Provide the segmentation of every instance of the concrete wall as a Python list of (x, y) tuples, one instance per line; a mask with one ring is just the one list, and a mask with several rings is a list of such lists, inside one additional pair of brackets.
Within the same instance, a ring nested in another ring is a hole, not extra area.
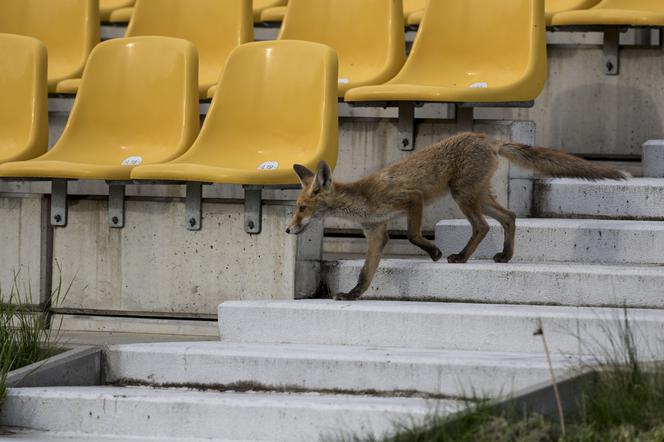
[(182, 316), (214, 316), (219, 302), (231, 299), (288, 299), (313, 295), (316, 289), (320, 255), (321, 230), (311, 229), (307, 236), (287, 236), (283, 231), (291, 214), (290, 204), (267, 203), (263, 211), (263, 231), (259, 236), (244, 233), (242, 204), (226, 202), (204, 202), (203, 229), (195, 233), (184, 229), (185, 210), (182, 201), (127, 200), (125, 229), (112, 229), (108, 227), (106, 200), (79, 199), (71, 201), (68, 227), (54, 230), (53, 256), (63, 264), (63, 276), (66, 280), (75, 279), (72, 291), (60, 306), (64, 311)]
[(25, 196), (0, 194), (0, 289), (1, 295), (0, 299), (3, 303), (8, 300), (14, 284), (14, 279), (16, 275), (22, 302), (28, 302), (36, 305), (42, 303), (48, 298), (50, 291), (50, 245), (51, 229), (48, 223), (47, 209), (48, 210), (47, 200), (42, 195)]
[(661, 139), (664, 134), (664, 47), (623, 47), (620, 53), (621, 57), (620, 74), (616, 76), (603, 75), (603, 48), (598, 45), (549, 45), (549, 74), (545, 89), (537, 99), (532, 109), (504, 110), (480, 110), (479, 116), (534, 121), (537, 127), (537, 143), (544, 146), (557, 147), (573, 153), (607, 156), (640, 156), (642, 143), (650, 139)]

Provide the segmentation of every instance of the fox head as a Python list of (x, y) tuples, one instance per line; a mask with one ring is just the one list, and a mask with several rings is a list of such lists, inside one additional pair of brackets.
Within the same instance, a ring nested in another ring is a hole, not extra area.
[(286, 230), (286, 234), (292, 234), (296, 235), (305, 231), (310, 222), (315, 219), (320, 219), (324, 217), (325, 213), (329, 207), (333, 193), (332, 179), (331, 177), (332, 173), (330, 167), (325, 161), (321, 161), (318, 165), (316, 174), (304, 166), (297, 164), (293, 166), (295, 172), (299, 178), (302, 186), (302, 190), (297, 200), (292, 219)]

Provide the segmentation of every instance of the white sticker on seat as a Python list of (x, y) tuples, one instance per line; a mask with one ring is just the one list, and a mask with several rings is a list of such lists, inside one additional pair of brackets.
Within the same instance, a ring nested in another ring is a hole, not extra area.
[(488, 88), (488, 83), (486, 82), (477, 82), (470, 85), (470, 88)]
[(275, 170), (279, 168), (279, 163), (275, 161), (267, 161), (269, 162), (265, 162), (261, 163), (258, 167), (258, 170)]
[(349, 84), (350, 80), (347, 78), (339, 78), (338, 81), (339, 84)]
[(143, 160), (144, 159), (140, 156), (131, 156), (123, 160), (121, 164), (124, 166), (136, 166), (142, 164)]

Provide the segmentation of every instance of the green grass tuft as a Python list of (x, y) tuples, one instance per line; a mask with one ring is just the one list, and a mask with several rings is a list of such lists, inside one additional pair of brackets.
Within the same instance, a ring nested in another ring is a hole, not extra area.
[[(652, 355), (640, 355), (637, 350), (636, 338), (646, 339), (631, 327), (626, 308), (622, 325), (618, 331), (610, 331), (608, 327), (604, 330), (609, 343), (603, 347), (593, 346), (593, 352), (597, 353), (593, 367), (598, 373), (595, 384), (578, 398), (577, 412), (567, 417), (566, 435), (561, 434), (561, 427), (556, 418), (493, 406), (490, 401), (470, 401), (465, 411), (446, 417), (432, 415), (421, 424), (406, 426), (397, 426), (391, 435), (382, 439), (360, 435), (342, 436), (339, 440), (349, 442), (601, 442), (609, 441), (624, 442), (664, 442), (664, 363), (643, 363), (642, 360), (652, 360)], [(662, 337), (649, 337), (651, 342)]]
[(72, 283), (64, 285), (61, 277), (57, 280), (48, 303), (42, 306), (36, 306), (32, 304), (32, 292), (28, 284), (21, 284), (20, 273), (15, 273), (11, 289), (6, 297), (0, 289), (0, 297), (3, 301), (0, 305), (0, 404), (4, 398), (6, 391), (6, 379), (9, 372), (42, 360), (58, 353), (59, 326), (52, 327), (50, 323), (50, 310), (52, 305), (56, 305), (62, 301), (71, 289)]

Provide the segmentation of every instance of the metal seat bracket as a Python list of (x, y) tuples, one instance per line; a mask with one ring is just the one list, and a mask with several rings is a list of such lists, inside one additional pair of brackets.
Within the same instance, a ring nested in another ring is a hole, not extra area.
[(51, 214), (51, 225), (61, 227), (67, 226), (68, 211), (67, 192), (68, 183), (66, 179), (52, 179), (51, 198), (51, 206), (50, 210)]

